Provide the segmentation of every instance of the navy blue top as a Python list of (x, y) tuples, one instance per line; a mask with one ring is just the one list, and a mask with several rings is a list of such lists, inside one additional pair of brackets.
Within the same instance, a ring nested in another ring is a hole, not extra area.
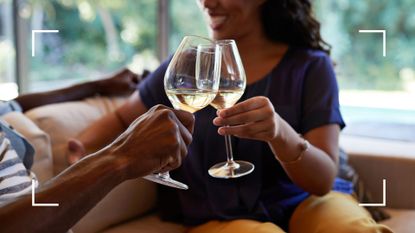
[[(193, 137), (193, 141), (190, 146), (188, 155), (181, 167), (171, 173), (174, 178), (189, 185), (189, 191), (177, 191), (185, 224), (196, 225), (213, 219), (226, 220), (244, 218), (266, 221), (270, 221), (286, 229), (292, 213), (296, 206), (310, 195), (292, 182), (274, 156), (267, 143), (253, 140), (233, 138), (234, 159), (251, 161), (256, 167), (253, 173), (242, 178), (225, 180), (209, 177), (208, 170), (212, 165), (226, 160), (224, 138), (217, 133), (217, 128), (212, 122), (216, 115), (216, 110), (210, 106), (195, 113), (196, 122)], [(293, 129), (302, 134), (317, 127), (329, 124), (337, 124), (343, 129), (344, 123), (339, 110), (338, 88), (330, 57), (321, 51), (291, 47), (287, 52), (279, 64), (267, 75), (262, 79), (252, 84), (248, 85), (240, 101), (256, 96), (266, 96), (271, 100), (277, 113), (290, 124)], [(169, 61), (166, 61), (154, 72), (139, 85), (139, 93), (144, 104), (149, 108), (157, 104), (171, 105), (164, 91), (163, 78)]]

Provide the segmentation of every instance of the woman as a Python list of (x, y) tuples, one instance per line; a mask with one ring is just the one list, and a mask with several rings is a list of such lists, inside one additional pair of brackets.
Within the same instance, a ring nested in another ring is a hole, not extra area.
[[(183, 163), (182, 167), (172, 173), (174, 178), (188, 184), (191, 190), (177, 192), (184, 223), (194, 226), (188, 229), (190, 233), (209, 232), (282, 232), (287, 231), (296, 233), (315, 232), (391, 232), (386, 227), (376, 224), (364, 209), (360, 208), (350, 196), (333, 192), (329, 193), (336, 175), (338, 159), (338, 133), (344, 125), (339, 109), (337, 84), (329, 56), (330, 48), (321, 38), (318, 23), (311, 14), (311, 3), (307, 0), (200, 0), (200, 5), (206, 16), (213, 39), (235, 39), (247, 74), (247, 88), (240, 102), (231, 108), (217, 112), (210, 107), (197, 112), (195, 130), (187, 159)], [(158, 103), (170, 104), (163, 90), (163, 77), (169, 61), (163, 64), (140, 85), (139, 94), (135, 93), (125, 105), (99, 122), (80, 137), (79, 147), (83, 145), (97, 149), (106, 140), (96, 140), (96, 134), (107, 140), (113, 137), (145, 110)], [(256, 167), (253, 173), (245, 177), (232, 180), (222, 180), (209, 177), (207, 171), (209, 167), (225, 159), (225, 147), (222, 135), (226, 134), (236, 135), (234, 146), (236, 159), (252, 161)], [(101, 125), (113, 127), (103, 131)]]

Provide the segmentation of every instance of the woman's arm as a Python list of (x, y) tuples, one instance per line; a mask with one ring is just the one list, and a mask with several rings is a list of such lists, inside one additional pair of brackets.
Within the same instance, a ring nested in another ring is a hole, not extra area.
[(108, 114), (92, 124), (88, 127), (75, 139), (71, 139), (68, 144), (68, 150), (67, 155), (69, 163), (73, 163), (75, 162), (87, 154), (92, 153), (100, 149), (109, 143), (128, 127), (135, 119), (147, 111), (147, 107), (143, 104), (137, 91), (136, 90), (128, 99), (125, 103), (113, 112)]
[[(316, 195), (323, 195), (330, 191), (337, 171), (336, 166), (338, 159), (338, 144), (339, 126), (332, 124), (319, 127), (308, 132), (304, 137), (311, 145), (308, 149), (304, 151), (304, 141), (292, 127), (276, 113), (270, 101), (265, 97), (253, 97), (230, 108), (219, 111), (218, 117), (213, 120), (214, 124), (220, 127), (218, 131), (221, 135), (229, 134), (244, 138), (259, 140), (267, 142), (271, 148), (276, 158), (281, 164), (291, 179), (295, 183), (306, 191)], [(227, 128), (226, 125), (232, 125)]]
[(141, 76), (133, 73), (127, 69), (123, 69), (110, 77), (94, 81), (85, 82), (68, 87), (50, 91), (26, 94), (19, 96), (14, 100), (19, 103), (23, 110), (23, 111), (27, 111), (33, 108), (49, 104), (83, 99), (92, 96), (100, 94), (101, 95), (123, 95), (131, 93), (135, 90), (137, 83), (141, 80)]
[[(333, 182), (337, 174), (338, 152), (338, 138), (340, 129), (338, 125), (332, 124), (319, 127), (308, 132), (301, 138), (291, 127), (287, 122), (280, 118), (279, 123), (279, 136), (268, 142), (275, 156), (280, 162), (287, 174), (295, 183), (306, 191), (316, 195), (323, 195), (327, 193), (331, 190)], [(308, 141), (310, 146), (307, 150), (303, 147), (304, 139)]]

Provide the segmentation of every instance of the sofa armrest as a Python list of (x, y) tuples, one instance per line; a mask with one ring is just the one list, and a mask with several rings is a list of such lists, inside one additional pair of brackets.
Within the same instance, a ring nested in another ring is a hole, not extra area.
[(21, 112), (10, 112), (0, 117), (9, 124), (18, 132), (24, 136), (34, 148), (35, 150), (33, 165), (31, 168), (40, 183), (43, 183), (53, 177), (53, 166), (51, 150), (51, 143), (48, 134), (43, 131), (32, 121), (28, 118)]
[(83, 101), (78, 101), (53, 104), (39, 107), (26, 112), (25, 115), (33, 121), (36, 125), (50, 136), (51, 142), (54, 167), (54, 174), (57, 175), (69, 165), (64, 154), (66, 150), (68, 139), (77, 135), (89, 125), (107, 113), (112, 111), (123, 102), (123, 98), (94, 97), (96, 98), (90, 98)]
[(383, 189), (382, 180), (386, 178), (386, 206), (392, 208), (415, 209), (415, 143), (413, 142), (407, 142), (384, 140), (362, 137), (346, 135), (341, 135), (340, 144), (349, 155), (349, 162), (354, 167), (372, 195), (376, 203), (382, 203), (383, 197)]
[[(65, 155), (68, 139), (77, 135), (91, 123), (106, 114), (114, 110), (125, 101), (125, 99), (117, 98), (95, 97), (84, 101), (70, 102), (49, 105), (33, 109), (25, 114), (50, 136), (51, 141), (55, 175), (57, 174), (68, 166)], [(97, 232), (111, 225), (125, 221), (138, 215), (144, 214), (154, 207), (156, 196), (156, 184), (143, 179), (136, 179), (122, 183), (114, 189), (79, 221), (72, 229), (74, 233), (93, 232)]]

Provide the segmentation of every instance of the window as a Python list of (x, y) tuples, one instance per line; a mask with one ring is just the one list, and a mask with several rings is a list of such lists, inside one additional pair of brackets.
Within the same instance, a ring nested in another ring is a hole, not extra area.
[(119, 1), (29, 1), (20, 8), (19, 16), (25, 19), (27, 30), (27, 44), (30, 45), (31, 35), (31, 29), (59, 30), (59, 33), (37, 33), (35, 37), (35, 57), (31, 57), (31, 46), (26, 48), (30, 66), (28, 73), (28, 85), (25, 90), (45, 90), (67, 85), (76, 82), (99, 77), (103, 74), (109, 73), (126, 65), (138, 72), (145, 68), (153, 69), (160, 63), (156, 57), (157, 39), (157, 1), (151, 0), (145, 0), (135, 1), (131, 0)]
[[(182, 38), (186, 35), (197, 35), (201, 36), (208, 37), (208, 33), (207, 28), (204, 22), (203, 16), (201, 11), (197, 5), (197, 0), (175, 0), (169, 2), (170, 6), (170, 13), (169, 17), (170, 21), (169, 46), (169, 52), (173, 53), (179, 44)], [(189, 19), (191, 19), (191, 23), (189, 23)]]
[[(350, 0), (335, 1), (317, 0), (315, 4), (316, 15), (320, 19), (323, 37), (333, 46), (332, 57), (336, 64), (335, 68), (341, 89), (340, 96), (343, 114), (348, 125), (345, 132), (355, 134), (377, 137), (382, 137), (403, 140), (415, 140), (413, 133), (415, 129), (415, 50), (413, 46), (415, 35), (415, 6), (412, 1), (400, 0), (393, 1), (381, 0), (354, 1)], [(376, 30), (386, 30), (387, 39), (386, 47), (387, 55), (383, 58), (383, 40), (381, 34), (361, 34), (358, 30)], [(379, 130), (388, 128), (388, 133)]]
[(12, 0), (8, 0), (6, 1), (0, 1), (0, 66), (0, 100), (8, 100), (13, 98), (17, 96), (17, 86), (15, 83), (15, 60), (16, 56), (14, 42), (13, 31)]

